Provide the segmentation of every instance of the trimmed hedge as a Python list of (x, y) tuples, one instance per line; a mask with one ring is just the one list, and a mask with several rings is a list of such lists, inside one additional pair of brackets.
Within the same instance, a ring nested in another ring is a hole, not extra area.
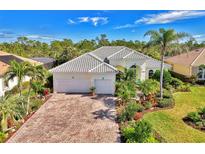
[(144, 105), (145, 109), (149, 109), (152, 108), (152, 103), (148, 101), (144, 103)]
[(183, 82), (187, 82), (191, 83), (195, 82), (194, 79), (195, 81), (194, 76), (190, 77), (188, 77), (184, 75), (174, 72), (170, 70), (169, 71), (173, 77), (177, 78), (183, 81)]
[(162, 108), (169, 107), (173, 106), (174, 104), (174, 99), (172, 98), (164, 98), (160, 100), (159, 99), (158, 106)]

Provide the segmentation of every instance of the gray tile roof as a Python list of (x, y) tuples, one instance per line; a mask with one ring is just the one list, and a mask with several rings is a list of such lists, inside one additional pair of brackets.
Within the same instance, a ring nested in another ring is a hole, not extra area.
[[(151, 58), (150, 59), (146, 61), (146, 66), (148, 69), (155, 68), (160, 68), (161, 62), (161, 61)], [(168, 69), (171, 68), (171, 65), (164, 63), (164, 68)]]
[(104, 46), (102, 47), (101, 47), (91, 52), (91, 53), (95, 55), (103, 60), (107, 57), (108, 57), (125, 48), (126, 47), (120, 46)]
[(141, 53), (126, 47), (122, 46), (106, 46), (99, 48), (95, 50), (92, 52), (90, 52), (103, 60), (106, 58), (111, 59), (109, 60), (114, 59), (120, 59), (124, 58), (135, 59), (145, 59), (149, 58), (149, 57)]
[(113, 54), (108, 57), (108, 59), (113, 60), (120, 59), (124, 59), (122, 58), (132, 53), (132, 51), (127, 48), (124, 48), (120, 50), (120, 51)]
[(52, 69), (51, 72), (117, 72), (117, 70), (112, 66), (102, 61), (94, 55), (90, 53), (86, 53), (74, 59)]
[[(123, 46), (104, 46), (93, 51), (82, 55), (57, 67), (52, 69), (51, 72), (117, 72), (116, 68), (104, 62), (104, 59), (107, 58), (110, 60), (115, 59), (127, 59), (140, 60), (144, 59), (145, 60), (147, 64), (147, 68), (160, 68), (160, 66), (161, 62), (148, 56), (136, 51)], [(165, 64), (165, 68), (170, 68), (171, 66), (167, 64)]]

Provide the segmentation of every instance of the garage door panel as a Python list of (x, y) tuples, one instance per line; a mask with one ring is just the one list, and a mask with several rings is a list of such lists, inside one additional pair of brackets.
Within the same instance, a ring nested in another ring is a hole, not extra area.
[(90, 85), (90, 81), (88, 80), (79, 80), (71, 79), (73, 80), (67, 79), (59, 79), (55, 81), (55, 91), (58, 92), (63, 92), (78, 93), (85, 93), (89, 92)]
[(114, 83), (111, 81), (113, 80), (107, 79), (102, 80), (104, 79), (96, 79), (95, 81), (96, 93), (99, 94), (113, 94), (114, 92)]

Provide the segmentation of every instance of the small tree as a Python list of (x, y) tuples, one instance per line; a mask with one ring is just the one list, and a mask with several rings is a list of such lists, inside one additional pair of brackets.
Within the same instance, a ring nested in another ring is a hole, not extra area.
[[(171, 82), (172, 81), (172, 77), (169, 71), (165, 70), (164, 69), (163, 78), (163, 86), (164, 88), (168, 86)], [(160, 74), (161, 74), (160, 70), (156, 70), (152, 77), (152, 79), (154, 79), (158, 81), (160, 81)]]
[(122, 103), (126, 103), (132, 98), (136, 96), (136, 89), (134, 81), (133, 82), (131, 81), (123, 81), (125, 82), (121, 82), (117, 83), (116, 88), (116, 95), (121, 99)]
[(140, 84), (139, 88), (143, 93), (145, 96), (152, 95), (152, 94), (156, 94), (159, 90), (159, 82), (155, 80), (152, 79), (148, 79), (146, 80)]
[(10, 65), (9, 69), (6, 73), (4, 77), (6, 82), (10, 81), (8, 80), (12, 80), (16, 77), (18, 81), (17, 84), (17, 86), (19, 90), (20, 96), (21, 96), (22, 87), (22, 83), (25, 76), (28, 75), (28, 70), (29, 64), (30, 63), (26, 62), (19, 63), (15, 61), (12, 61)]
[(17, 107), (16, 101), (13, 97), (12, 99), (8, 97), (10, 96), (8, 94), (7, 96), (1, 97), (0, 100), (0, 107), (1, 123), (1, 130), (4, 132), (8, 131), (8, 119), (10, 119), (14, 121), (15, 121), (15, 116), (18, 116), (19, 115), (17, 109), (16, 111)]
[(117, 78), (118, 80), (123, 81), (135, 81), (136, 79), (136, 68), (128, 68), (130, 69), (125, 68), (124, 67), (123, 72), (118, 73)]
[(28, 70), (27, 74), (30, 78), (30, 84), (28, 92), (28, 96), (26, 97), (28, 97), (27, 108), (27, 115), (29, 111), (30, 101), (30, 95), (32, 87), (33, 87), (32, 84), (38, 81), (39, 81), (40, 84), (40, 81), (42, 86), (45, 82), (46, 78), (46, 71), (42, 65), (33, 65), (29, 64), (28, 67), (27, 71)]

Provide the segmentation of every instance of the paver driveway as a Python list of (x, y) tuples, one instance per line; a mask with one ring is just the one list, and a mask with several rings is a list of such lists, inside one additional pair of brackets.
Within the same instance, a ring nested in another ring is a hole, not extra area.
[(47, 143), (50, 142), (54, 143), (59, 142), (86, 142), (90, 143), (97, 142), (119, 142), (119, 130), (118, 125), (115, 121), (116, 117), (115, 108), (114, 98), (107, 96), (98, 96), (91, 98), (90, 96), (82, 95), (59, 94), (54, 94), (25, 124), (7, 141), (9, 142), (36, 142), (40, 143), (45, 142)]

